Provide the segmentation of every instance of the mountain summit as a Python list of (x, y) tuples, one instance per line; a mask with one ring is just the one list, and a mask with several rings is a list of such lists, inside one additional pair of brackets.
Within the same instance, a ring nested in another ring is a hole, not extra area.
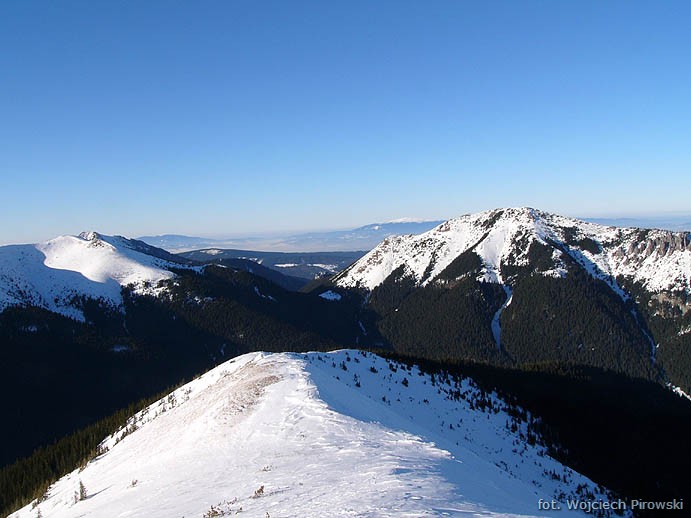
[(604, 280), (616, 290), (621, 290), (615, 279), (620, 276), (641, 284), (650, 291), (669, 291), (691, 293), (691, 234), (684, 232), (610, 227), (544, 212), (531, 208), (507, 208), (466, 215), (446, 221), (428, 232), (417, 235), (389, 237), (336, 279), (339, 286), (373, 289), (399, 268), (419, 285), (425, 285), (444, 277), (443, 273), (464, 252), (478, 258), (481, 264), (478, 278), (484, 281), (511, 285), (512, 270), (533, 263), (535, 273), (563, 278), (568, 272), (565, 256), (579, 264), (595, 277)]
[(141, 293), (152, 292), (159, 281), (173, 277), (172, 268), (186, 268), (190, 262), (142, 242), (118, 236), (107, 236), (94, 231), (86, 231), (76, 236), (64, 235), (45, 242), (31, 245), (13, 245), (0, 247), (0, 311), (11, 305), (36, 306), (80, 320), (85, 319), (80, 306), (86, 298), (94, 299), (111, 308), (120, 308), (122, 304), (121, 287), (128, 286)]
[[(124, 428), (101, 443), (98, 457), (54, 483), (43, 497), (9, 517), (32, 518), (40, 511), (44, 517), (123, 516), (155, 518), (177, 516), (209, 517), (241, 514), (248, 517), (399, 516), (538, 516), (538, 501), (604, 497), (608, 494), (587, 478), (551, 458), (544, 446), (524, 438), (533, 435), (531, 419), (520, 418), (521, 412), (493, 394), (480, 391), (471, 379), (436, 378), (417, 369), (364, 352), (344, 350), (330, 353), (284, 354), (251, 353), (228, 361), (133, 416)], [(565, 502), (563, 515), (570, 516)]]
[(445, 222), (422, 234), (390, 237), (331, 280), (337, 288), (358, 290), (365, 295), (368, 307), (378, 314), (382, 335), (400, 351), (419, 356), (471, 359), (511, 365), (539, 362), (564, 361), (616, 370), (631, 375), (671, 382), (689, 391), (691, 382), (691, 233), (604, 226), (529, 208), (507, 208), (465, 215)]

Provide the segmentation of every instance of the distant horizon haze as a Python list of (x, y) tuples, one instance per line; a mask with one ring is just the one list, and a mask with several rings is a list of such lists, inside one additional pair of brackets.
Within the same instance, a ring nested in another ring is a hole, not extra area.
[[(353, 230), (371, 225), (379, 225), (394, 222), (401, 219), (409, 219), (421, 222), (445, 221), (471, 212), (466, 211), (444, 218), (393, 218), (382, 221), (373, 221), (361, 224), (347, 226), (343, 225), (336, 227), (319, 227), (278, 230), (223, 232), (186, 232), (168, 231), (148, 233), (144, 232), (123, 232), (115, 228), (100, 229), (89, 225), (78, 230), (72, 229), (49, 235), (42, 233), (43, 237), (22, 241), (4, 241), (0, 238), (0, 246), (43, 242), (61, 235), (77, 235), (82, 232), (89, 231), (95, 231), (107, 235), (121, 235), (125, 237), (136, 239), (145, 237), (180, 236), (222, 241), (241, 240), (255, 240), (259, 243), (269, 243), (271, 239), (277, 239), (293, 236), (346, 231)], [(556, 211), (546, 211), (574, 218), (612, 226), (631, 226), (645, 228), (658, 228), (675, 231), (691, 231), (691, 212), (674, 211), (648, 214), (624, 214), (609, 216), (574, 215)], [(483, 210), (499, 209), (503, 207), (494, 207)], [(534, 208), (542, 210), (539, 206)]]

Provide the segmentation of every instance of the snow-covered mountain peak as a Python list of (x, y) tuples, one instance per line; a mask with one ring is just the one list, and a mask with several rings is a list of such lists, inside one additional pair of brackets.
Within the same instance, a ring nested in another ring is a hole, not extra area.
[(0, 311), (11, 305), (32, 305), (45, 308), (81, 320), (85, 319), (79, 305), (84, 298), (91, 298), (116, 308), (122, 308), (121, 288), (127, 285), (140, 292), (154, 292), (159, 281), (173, 277), (172, 267), (184, 267), (166, 252), (137, 241), (118, 236), (107, 236), (92, 231), (82, 233), (78, 236), (64, 235), (45, 242), (31, 245), (17, 245), (0, 247)]
[(157, 256), (165, 253), (168, 258), (175, 260), (174, 257), (162, 250), (137, 240), (118, 235), (110, 236), (92, 230), (82, 232), (75, 237), (84, 241), (91, 247), (109, 247), (114, 251), (120, 250), (121, 254), (126, 249), (131, 250), (149, 255)]
[[(538, 223), (539, 213), (532, 208), (499, 209), (461, 216), (447, 221), (423, 234), (389, 237), (339, 277), (338, 284), (345, 287), (362, 287), (370, 290), (382, 283), (393, 271), (403, 267), (405, 275), (413, 277), (417, 283), (424, 285), (436, 278), (457, 256), (468, 250), (474, 250), (483, 260), (483, 277), (494, 282), (501, 282), (501, 264), (509, 259), (510, 244), (521, 238), (530, 240), (541, 239), (545, 232)], [(520, 262), (522, 253), (513, 259)]]
[(528, 420), (494, 394), (484, 393), (470, 380), (423, 373), (417, 367), (403, 365), (361, 351), (343, 350), (330, 353), (282, 354), (251, 353), (224, 363), (133, 416), (124, 428), (101, 443), (101, 455), (51, 486), (42, 499), (12, 514), (11, 518), (35, 517), (39, 511), (44, 518), (116, 516), (147, 517), (240, 515), (251, 517), (322, 517), (326, 514), (356, 516), (539, 516), (538, 499), (597, 498), (605, 495), (593, 482), (551, 458), (542, 445), (525, 437), (534, 433)]
[(610, 227), (545, 212), (529, 207), (496, 209), (450, 219), (429, 231), (418, 235), (396, 236), (388, 238), (335, 279), (338, 285), (373, 290), (395, 271), (397, 275), (411, 277), (418, 285), (425, 285), (436, 280), (464, 252), (477, 255), (481, 263), (480, 280), (510, 285), (505, 273), (513, 267), (529, 266), (531, 249), (534, 243), (546, 246), (551, 254), (548, 267), (543, 264), (540, 273), (561, 278), (568, 273), (567, 262), (579, 264), (595, 277), (603, 279), (622, 294), (615, 281), (618, 276), (626, 277), (652, 291), (681, 291), (691, 294), (691, 239), (689, 233), (677, 233), (668, 231)]
[(78, 236), (78, 237), (87, 241), (101, 240), (101, 236), (98, 232), (94, 231), (82, 231)]

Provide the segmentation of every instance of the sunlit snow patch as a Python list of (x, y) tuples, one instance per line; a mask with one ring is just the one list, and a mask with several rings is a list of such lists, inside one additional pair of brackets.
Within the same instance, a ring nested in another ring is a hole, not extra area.
[(341, 295), (333, 291), (329, 290), (320, 294), (319, 297), (320, 297), (327, 300), (334, 301), (338, 301), (342, 299)]

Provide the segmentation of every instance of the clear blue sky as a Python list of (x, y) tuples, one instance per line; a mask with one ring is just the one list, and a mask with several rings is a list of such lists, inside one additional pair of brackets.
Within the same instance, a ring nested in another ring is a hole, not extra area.
[(406, 216), (441, 219), (493, 207), (528, 205), (569, 215), (614, 216), (691, 211), (691, 2), (682, 2), (362, 1), (58, 1), (6, 0), (0, 3), (0, 243), (34, 241), (87, 229), (133, 236), (158, 233), (225, 234), (345, 227)]

